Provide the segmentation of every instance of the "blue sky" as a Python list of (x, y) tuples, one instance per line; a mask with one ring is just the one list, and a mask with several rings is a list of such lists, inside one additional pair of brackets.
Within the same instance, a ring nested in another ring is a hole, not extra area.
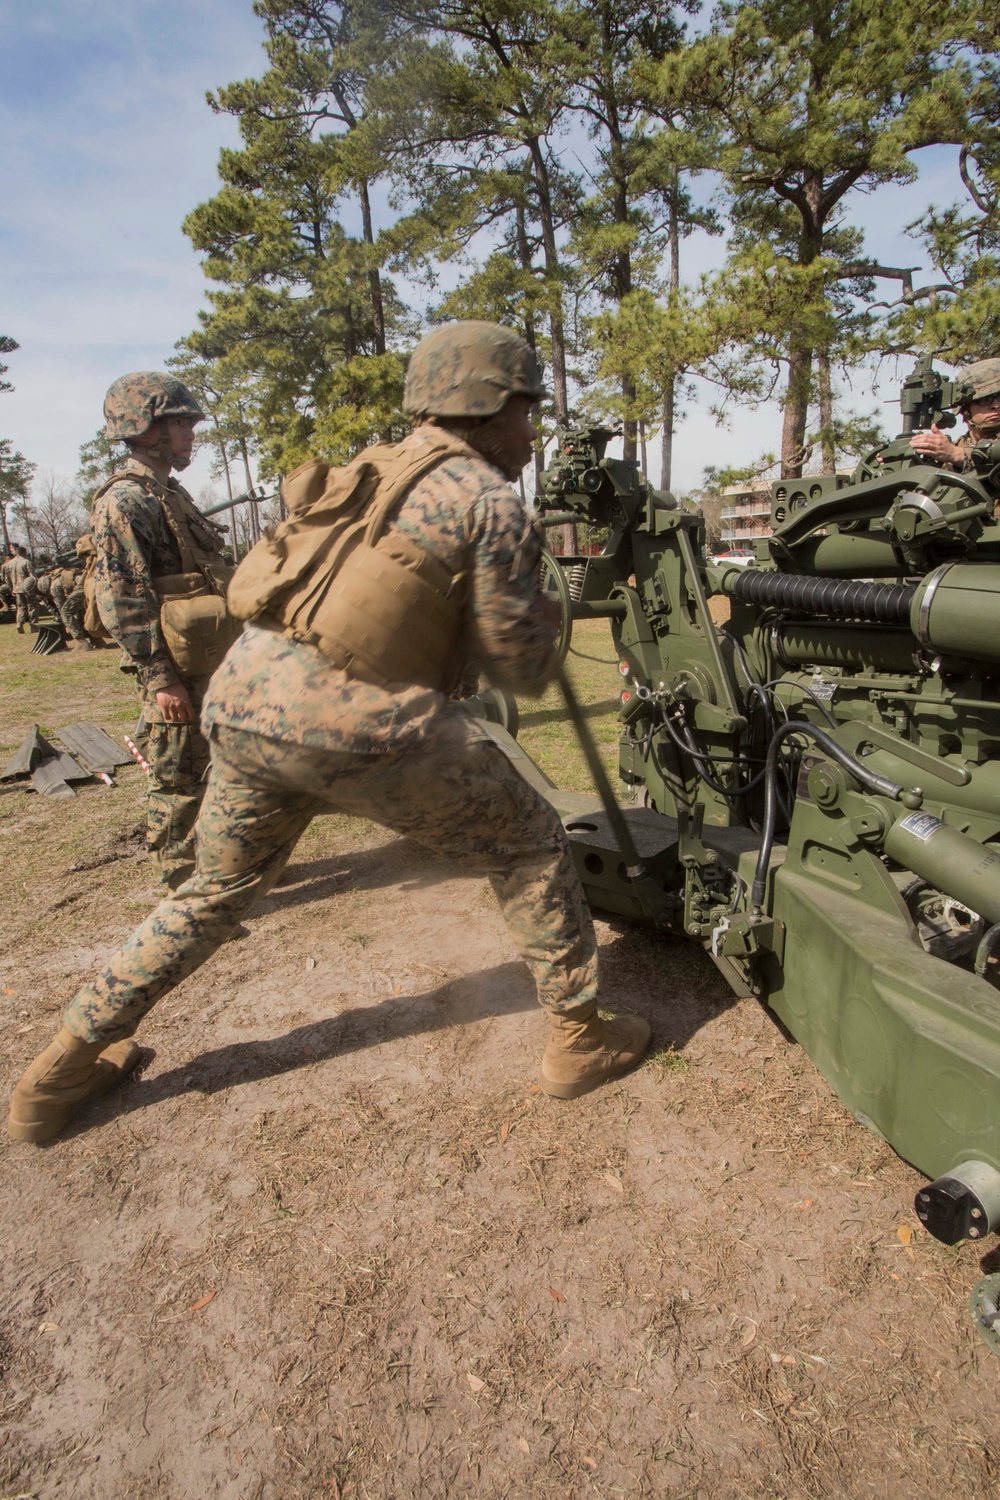
[(207, 282), (180, 225), (186, 213), (215, 190), (218, 149), (236, 138), (232, 120), (214, 115), (205, 104), (205, 90), (261, 70), (261, 26), (244, 0), (0, 0), (0, 328), (22, 344), (8, 362), (16, 393), (0, 398), (0, 431), (34, 461), (73, 473), (79, 447), (99, 426), (104, 391), (116, 376), (131, 369), (161, 367), (177, 339), (193, 328)]
[[(34, 461), (72, 475), (79, 447), (97, 428), (106, 386), (125, 370), (161, 367), (177, 340), (193, 328), (208, 283), (180, 226), (186, 213), (216, 190), (218, 150), (236, 140), (235, 123), (208, 110), (205, 91), (262, 70), (261, 26), (245, 0), (0, 0), (0, 328), (23, 346), (8, 361), (16, 393), (0, 397), (0, 432)], [(899, 232), (931, 202), (945, 203), (959, 195), (954, 151), (923, 152), (918, 182), (859, 201), (856, 216), (868, 232), (868, 251), (892, 264), (919, 264), (918, 247)], [(780, 416), (776, 409), (734, 412), (728, 430), (715, 427), (704, 400), (693, 409), (677, 433), (674, 485), (681, 490), (697, 485), (706, 464), (740, 463), (779, 443)], [(723, 243), (700, 235), (686, 244), (685, 263), (691, 277), (721, 262)], [(852, 402), (865, 410), (894, 393), (890, 372), (874, 396), (865, 377), (856, 379)], [(200, 463), (190, 471), (189, 485), (197, 493), (208, 473)], [(886, 408), (885, 423), (894, 432), (897, 418)]]

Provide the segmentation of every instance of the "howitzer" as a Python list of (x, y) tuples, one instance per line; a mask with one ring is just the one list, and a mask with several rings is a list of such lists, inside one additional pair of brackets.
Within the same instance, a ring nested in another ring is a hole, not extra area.
[[(1000, 957), (1000, 525), (994, 515), (1000, 468), (958, 473), (915, 455), (909, 434), (936, 421), (960, 393), (923, 359), (903, 384), (903, 433), (863, 459), (853, 474), (776, 481), (771, 492), (772, 537), (756, 542), (757, 565), (748, 569), (706, 561), (704, 519), (643, 482), (634, 463), (607, 457), (608, 429), (564, 430), (538, 496), (542, 519), (582, 521), (611, 530), (602, 554), (552, 576), (564, 606), (564, 644), (574, 619), (608, 617), (621, 675), (620, 776), (637, 805), (624, 809), (647, 881), (656, 882), (658, 901), (635, 889), (600, 805), (548, 789), (569, 833), (579, 872), (594, 909), (654, 923), (703, 944), (737, 993), (756, 995), (782, 1020), (851, 1110), (932, 1181), (917, 1194), (916, 1212), (928, 1231), (948, 1244), (1000, 1230), (1000, 1005), (993, 960)], [(1000, 1301), (991, 1285), (977, 1301), (977, 1328), (1000, 1352)], [(715, 595), (729, 600), (729, 620), (717, 626), (708, 602)]]

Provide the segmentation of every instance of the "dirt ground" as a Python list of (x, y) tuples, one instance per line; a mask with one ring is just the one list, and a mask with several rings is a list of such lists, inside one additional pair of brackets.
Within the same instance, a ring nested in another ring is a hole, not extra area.
[[(320, 818), (306, 834), (284, 884), (248, 919), (249, 930), (161, 1003), (140, 1032), (155, 1055), (143, 1073), (50, 1146), (1, 1145), (0, 1497), (42, 1500), (225, 1500), (612, 1497), (932, 1497), (997, 1493), (999, 1364), (975, 1338), (966, 1307), (983, 1249), (946, 1249), (922, 1234), (911, 1209), (918, 1176), (850, 1117), (804, 1055), (756, 1002), (735, 999), (701, 952), (628, 927), (600, 923), (604, 1002), (639, 1009), (655, 1026), (653, 1058), (625, 1081), (570, 1105), (547, 1099), (533, 1085), (545, 1027), (487, 886), (370, 825)], [(0, 788), (0, 1007), (5, 1085), (49, 1038), (67, 998), (152, 904), (155, 889), (141, 847), (143, 776), (135, 767), (113, 789), (88, 785), (71, 803)], [(112, 651), (38, 662), (9, 626), (0, 628), (0, 759), (31, 726), (94, 719), (119, 737), (135, 710)], [(524, 745), (583, 785), (554, 698), (525, 707)], [(576, 671), (607, 754), (614, 745), (615, 668), (576, 657)], [(611, 655), (597, 625), (577, 638), (583, 650)]]

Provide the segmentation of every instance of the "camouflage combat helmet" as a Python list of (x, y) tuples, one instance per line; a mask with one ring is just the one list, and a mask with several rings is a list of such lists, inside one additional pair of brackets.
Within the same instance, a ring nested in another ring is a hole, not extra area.
[(162, 372), (141, 371), (124, 375), (113, 382), (106, 395), (104, 405), (107, 438), (110, 442), (125, 441), (142, 436), (154, 422), (172, 416), (187, 416), (203, 421), (205, 414), (188, 388), (175, 376)]
[(965, 406), (976, 400), (1000, 393), (1000, 358), (990, 358), (975, 362), (961, 371), (959, 377), (962, 387), (962, 396), (961, 405)]
[(402, 408), (409, 414), (445, 417), (490, 417), (500, 412), (510, 395), (519, 394), (538, 400), (545, 395), (535, 357), (526, 342), (511, 330), (487, 321), (455, 321), (436, 329), (419, 343), (408, 364)]

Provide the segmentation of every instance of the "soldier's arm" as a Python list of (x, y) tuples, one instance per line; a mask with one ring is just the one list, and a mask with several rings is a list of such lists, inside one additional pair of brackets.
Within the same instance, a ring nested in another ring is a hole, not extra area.
[(94, 539), (97, 550), (95, 581), (97, 606), (107, 630), (130, 658), (142, 686), (155, 693), (178, 684), (178, 674), (165, 645), (159, 623), (159, 602), (152, 580), (150, 561), (156, 543), (146, 505), (129, 487), (115, 485), (95, 509)]
[(556, 671), (556, 629), (553, 612), (540, 593), (539, 580), (540, 537), (512, 488), (499, 484), (484, 491), (473, 509), (474, 566), (470, 599), (470, 611), (476, 656), (493, 683), (522, 693), (540, 692)]

